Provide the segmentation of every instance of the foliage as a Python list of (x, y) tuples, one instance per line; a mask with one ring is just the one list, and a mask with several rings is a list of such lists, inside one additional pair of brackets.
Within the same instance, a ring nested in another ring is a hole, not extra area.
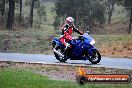
[(108, 20), (108, 24), (112, 23), (111, 22), (111, 18), (113, 13), (114, 7), (116, 3), (116, 0), (104, 0), (105, 7), (106, 9), (106, 13), (107, 13), (109, 17)]
[(99, 25), (104, 24), (105, 20), (104, 14), (105, 10), (104, 6), (97, 0), (58, 0), (55, 5), (55, 9), (57, 16), (55, 16), (63, 19), (64, 19), (69, 16), (72, 16), (75, 20), (75, 24), (78, 25), (79, 28), (89, 30), (94, 27), (94, 26), (98, 24)]
[(46, 16), (45, 6), (43, 5), (39, 5), (38, 9), (37, 7), (37, 12), (39, 19), (40, 25), (42, 21), (46, 21), (46, 18), (47, 14)]
[(55, 17), (55, 22), (53, 24), (55, 31), (60, 28), (57, 26), (60, 25), (60, 17)]
[(132, 0), (116, 0), (118, 1), (118, 5), (123, 5), (125, 7), (129, 9), (132, 8)]
[(131, 28), (132, 20), (132, 0), (118, 0), (118, 2), (119, 4), (124, 6), (126, 9), (130, 11), (130, 18), (129, 21), (130, 19), (129, 23), (128, 34), (132, 33), (131, 32)]

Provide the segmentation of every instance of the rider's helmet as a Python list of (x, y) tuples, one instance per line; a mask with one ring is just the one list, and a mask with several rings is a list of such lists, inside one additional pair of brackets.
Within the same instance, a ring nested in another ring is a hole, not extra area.
[(70, 27), (73, 26), (74, 22), (74, 19), (71, 17), (67, 17), (66, 20), (66, 24), (70, 26)]

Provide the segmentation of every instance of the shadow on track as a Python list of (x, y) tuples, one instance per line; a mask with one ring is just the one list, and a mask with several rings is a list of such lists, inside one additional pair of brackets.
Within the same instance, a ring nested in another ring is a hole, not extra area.
[(77, 62), (73, 63), (67, 62), (54, 62), (60, 64), (65, 64), (70, 65), (68, 64), (75, 65), (100, 65), (102, 64), (98, 64), (86, 63), (81, 63)]

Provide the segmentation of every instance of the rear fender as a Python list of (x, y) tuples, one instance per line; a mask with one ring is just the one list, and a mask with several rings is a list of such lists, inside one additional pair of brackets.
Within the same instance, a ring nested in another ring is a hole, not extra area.
[(55, 46), (55, 45), (62, 46), (63, 46), (63, 45), (58, 38), (54, 38), (52, 41), (52, 45)]

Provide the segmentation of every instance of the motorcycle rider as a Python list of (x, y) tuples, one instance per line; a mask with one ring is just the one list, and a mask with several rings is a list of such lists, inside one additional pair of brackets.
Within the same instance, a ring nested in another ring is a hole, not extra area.
[(83, 35), (83, 32), (82, 32), (76, 28), (75, 29), (74, 23), (74, 19), (71, 17), (67, 17), (63, 28), (62, 31), (60, 38), (60, 41), (66, 46), (65, 49), (64, 54), (68, 54), (67, 53), (70, 48), (70, 44), (68, 42), (72, 40), (73, 39), (72, 36), (71, 36), (73, 31), (77, 32), (78, 34)]

